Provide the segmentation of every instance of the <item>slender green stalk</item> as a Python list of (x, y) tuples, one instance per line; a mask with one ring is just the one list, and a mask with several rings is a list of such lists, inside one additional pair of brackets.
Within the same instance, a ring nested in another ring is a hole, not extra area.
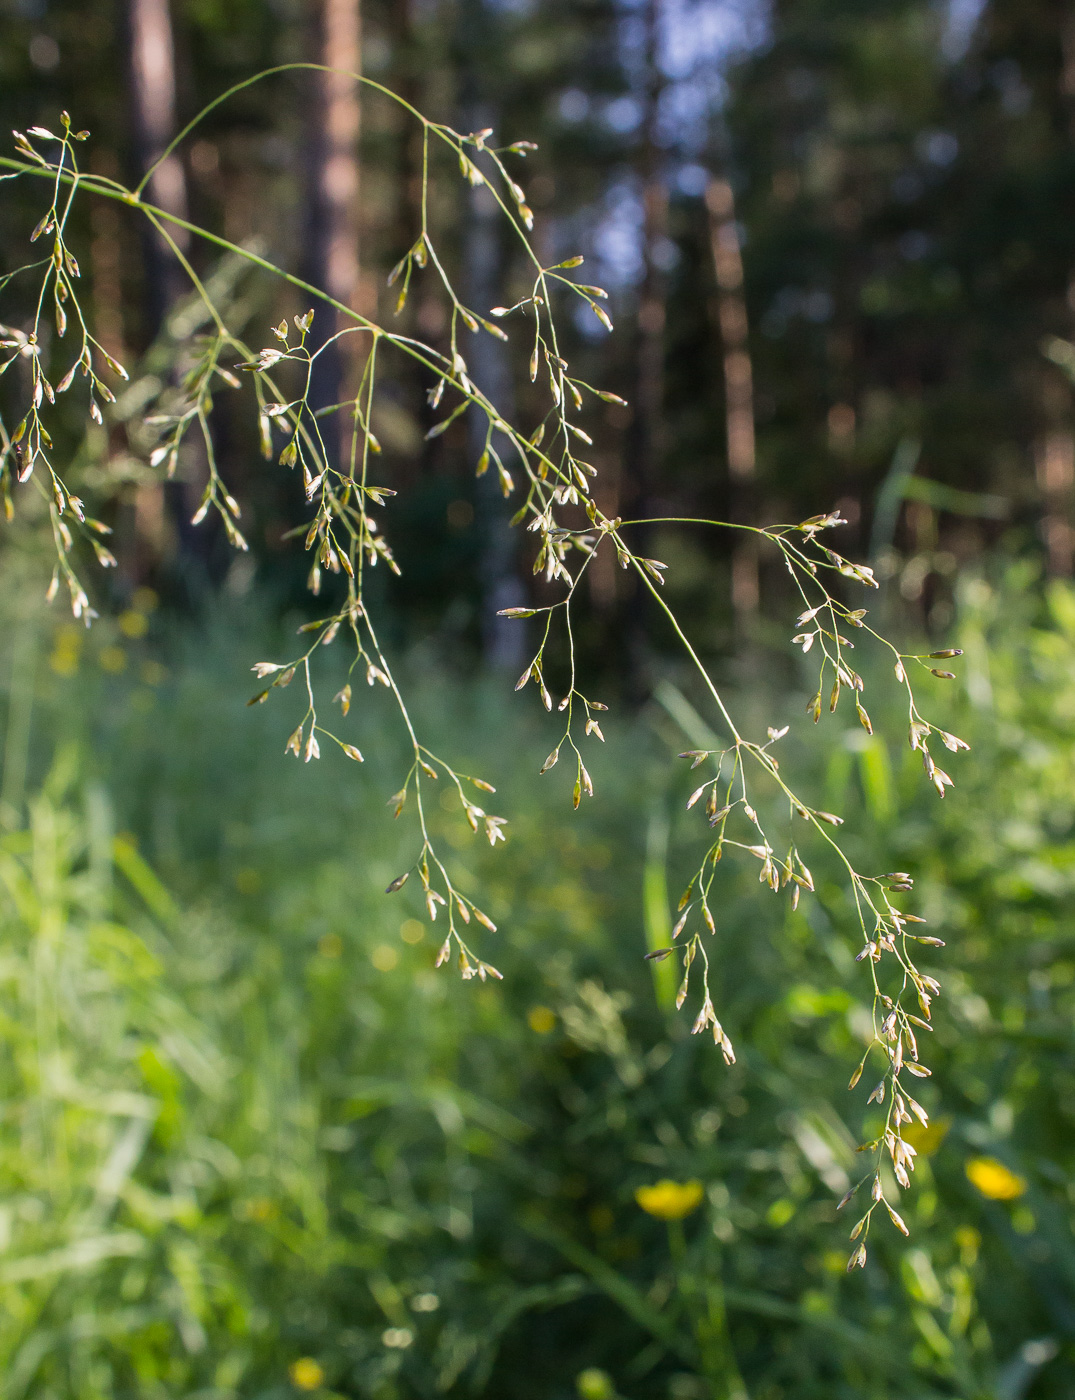
[[(526, 155), (528, 142), (495, 148), (491, 131), (461, 133), (429, 120), (381, 84), (354, 74), (356, 83), (397, 103), (422, 128), (421, 227), (389, 277), (401, 311), (415, 279), (429, 272), (448, 302), (450, 333), (446, 352), (361, 314), (259, 253), (156, 206), (142, 197), (155, 171), (213, 110), (254, 83), (289, 73), (335, 71), (316, 64), (284, 64), (239, 82), (209, 104), (181, 131), (135, 188), (79, 170), (75, 146), (86, 138), (64, 113), (62, 133), (16, 133), (17, 158), (0, 157), (3, 177), (45, 180), (50, 202), (31, 239), (52, 238), (52, 253), (5, 276), (40, 278), (33, 321), (28, 330), (0, 325), (1, 374), (19, 359), (29, 364), (31, 393), (11, 428), (0, 419), (0, 490), (10, 515), (16, 487), (35, 487), (47, 500), (57, 557), (50, 598), (65, 584), (76, 619), (95, 615), (73, 559), (80, 538), (104, 567), (116, 562), (103, 542), (108, 530), (70, 489), (56, 461), (46, 420), (57, 399), (85, 381), (88, 417), (99, 426), (116, 396), (108, 381), (128, 373), (101, 348), (80, 303), (78, 262), (66, 239), (75, 199), (104, 198), (127, 207), (163, 236), (204, 307), (212, 332), (199, 341), (180, 390), (162, 398), (145, 421), (158, 437), (148, 464), (173, 474), (190, 431), (199, 437), (209, 479), (193, 521), (217, 513), (234, 548), (248, 547), (238, 525), (242, 511), (217, 470), (211, 424), (214, 396), (250, 380), (263, 455), (300, 474), (309, 508), (305, 539), (311, 592), (319, 597), (327, 573), (343, 584), (343, 601), (303, 628), (306, 639), (295, 654), (254, 667), (264, 686), (249, 703), (263, 703), (301, 674), (307, 706), (285, 750), (310, 763), (326, 738), (359, 764), (363, 752), (338, 734), (318, 700), (317, 649), (347, 638), (353, 650), (347, 682), (332, 701), (346, 719), (361, 680), (390, 690), (411, 749), (411, 765), (389, 804), (397, 818), (409, 804), (418, 825), (414, 859), (388, 886), (390, 894), (417, 877), (429, 919), (447, 926), (437, 965), (454, 955), (464, 979), (501, 976), (466, 940), (471, 922), (495, 932), (491, 919), (456, 885), (427, 818), (431, 784), (441, 783), (458, 798), (464, 820), (493, 845), (505, 838), (505, 821), (477, 804), (493, 786), (463, 773), (422, 741), (369, 608), (370, 570), (399, 570), (379, 516), (395, 492), (375, 479), (380, 446), (372, 427), (378, 376), (388, 357), (401, 354), (429, 377), (428, 400), (441, 415), (427, 436), (436, 437), (467, 412), (485, 418), (484, 449), (474, 471), (495, 471), (504, 496), (525, 492), (512, 523), (533, 536), (533, 572), (563, 593), (548, 606), (504, 610), (517, 618), (545, 615), (540, 642), (515, 688), (534, 682), (544, 708), (564, 716), (561, 736), (540, 771), (553, 769), (565, 749), (573, 772), (572, 805), (595, 790), (583, 753), (587, 738), (603, 739), (599, 716), (607, 707), (579, 691), (574, 614), (587, 570), (601, 550), (610, 551), (655, 602), (726, 734), (726, 746), (683, 754), (708, 775), (686, 804), (705, 813), (712, 836), (680, 902), (668, 944), (647, 954), (661, 961), (680, 949), (684, 976), (674, 1001), (683, 1006), (696, 968), (702, 997), (692, 1031), (710, 1031), (729, 1064), (736, 1055), (711, 997), (706, 936), (716, 932), (711, 905), (718, 865), (726, 848), (760, 861), (759, 882), (796, 905), (815, 886), (794, 834), (795, 822), (842, 866), (857, 911), (873, 995), (873, 1038), (852, 1081), (853, 1088), (872, 1049), (884, 1055), (887, 1071), (870, 1098), (885, 1105), (884, 1131), (871, 1143), (870, 1203), (852, 1234), (864, 1240), (878, 1204), (900, 1229), (907, 1229), (884, 1195), (880, 1161), (887, 1152), (900, 1185), (907, 1185), (915, 1155), (901, 1128), (926, 1113), (906, 1089), (907, 1077), (925, 1077), (917, 1045), (939, 987), (914, 964), (915, 945), (941, 942), (914, 931), (922, 920), (891, 903), (890, 894), (912, 889), (908, 873), (859, 873), (835, 834), (842, 818), (817, 807), (790, 786), (773, 751), (787, 727), (754, 740), (733, 716), (689, 632), (662, 594), (666, 565), (638, 553), (630, 543), (632, 525), (748, 530), (777, 551), (803, 604), (793, 642), (818, 660), (818, 689), (807, 710), (815, 723), (846, 694), (863, 728), (873, 733), (846, 628), (886, 646), (909, 703), (909, 739), (941, 797), (951, 781), (929, 751), (935, 735), (950, 751), (967, 746), (921, 717), (911, 685), (912, 662), (943, 679), (952, 674), (928, 663), (956, 652), (907, 657), (865, 623), (866, 611), (843, 602), (843, 587), (876, 586), (871, 572), (822, 543), (841, 522), (838, 513), (764, 527), (685, 517), (630, 522), (608, 517), (592, 498), (595, 467), (578, 454), (593, 442), (580, 420), (586, 399), (623, 401), (575, 377), (561, 351), (558, 322), (561, 298), (579, 297), (610, 331), (603, 289), (574, 280), (581, 256), (544, 267), (527, 237), (534, 218), (505, 160)], [(469, 308), (455, 290), (429, 214), (434, 148), (452, 155), (466, 185), (487, 187), (533, 273), (529, 293), (510, 307)], [(271, 328), (272, 343), (255, 350), (239, 336), (175, 236), (179, 230), (310, 297), (313, 309)], [(532, 429), (510, 422), (470, 377), (462, 332), (506, 341), (513, 318), (521, 318), (532, 383), (541, 376), (549, 407)], [(315, 412), (309, 397), (317, 358), (346, 334), (370, 337), (360, 383), (345, 402)], [(570, 661), (567, 694), (555, 700), (545, 679), (546, 648), (562, 634)], [(325, 410), (350, 417), (343, 459), (332, 458), (319, 422)], [(769, 832), (755, 785), (786, 802), (788, 831)], [(308, 343), (315, 313), (328, 309), (342, 322), (316, 351)], [(77, 353), (56, 386), (49, 379), (69, 328), (76, 331)], [(707, 1304), (712, 1346), (722, 1345), (723, 1304), (714, 1296)], [(55, 345), (47, 351), (43, 317), (51, 297), (56, 324)], [(498, 450), (501, 436), (509, 442), (511, 471)], [(850, 1266), (865, 1262), (864, 1243), (858, 1243)]]

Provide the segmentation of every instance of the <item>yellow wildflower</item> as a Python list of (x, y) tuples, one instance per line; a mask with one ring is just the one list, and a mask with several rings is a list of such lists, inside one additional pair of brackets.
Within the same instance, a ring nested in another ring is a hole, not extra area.
[(50, 658), (50, 666), (56, 674), (65, 677), (73, 676), (78, 670), (84, 630), (69, 624), (57, 630), (53, 652)]
[(940, 1148), (951, 1126), (951, 1118), (934, 1118), (927, 1127), (916, 1121), (905, 1127), (902, 1135), (905, 1141), (914, 1147), (919, 1157), (930, 1156)]
[(579, 1397), (583, 1400), (615, 1400), (615, 1392), (613, 1383), (610, 1376), (605, 1372), (597, 1368), (589, 1368), (579, 1373), (576, 1379), (576, 1385)]
[(986, 1157), (971, 1159), (966, 1165), (966, 1175), (979, 1192), (991, 1200), (1012, 1200), (1024, 1194), (1027, 1188), (1026, 1180), (995, 1159)]
[(555, 1027), (557, 1020), (556, 1015), (548, 1006), (536, 1005), (529, 1011), (527, 1019), (530, 1027), (535, 1033), (543, 1035), (550, 1033)]
[(148, 630), (148, 620), (142, 612), (131, 609), (122, 613), (118, 620), (119, 628), (123, 635), (133, 640), (141, 639)]
[(289, 1369), (290, 1379), (297, 1388), (304, 1391), (312, 1391), (317, 1389), (322, 1385), (324, 1378), (324, 1371), (317, 1361), (309, 1357), (302, 1357), (294, 1362)]
[(655, 1217), (666, 1220), (679, 1220), (691, 1213), (701, 1204), (704, 1194), (703, 1182), (695, 1179), (682, 1183), (663, 1178), (654, 1185), (638, 1187), (635, 1192), (635, 1199), (642, 1209)]

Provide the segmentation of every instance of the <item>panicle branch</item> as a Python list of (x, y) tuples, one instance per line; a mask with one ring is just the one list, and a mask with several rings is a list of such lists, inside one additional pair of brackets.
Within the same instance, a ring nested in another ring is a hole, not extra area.
[[(51, 199), (29, 241), (46, 240), (47, 254), (0, 278), (0, 294), (15, 277), (38, 280), (35, 315), (25, 329), (0, 325), (0, 376), (14, 368), (27, 392), (11, 429), (0, 414), (0, 492), (10, 520), (16, 487), (34, 487), (47, 497), (57, 559), (49, 599), (65, 584), (75, 617), (95, 617), (74, 561), (81, 540), (105, 567), (116, 562), (102, 541), (109, 531), (64, 484), (45, 419), (58, 397), (80, 386), (91, 432), (101, 432), (115, 395), (107, 380), (129, 377), (93, 336), (79, 301), (79, 266), (64, 233), (76, 194), (114, 199), (141, 212), (170, 244), (204, 306), (207, 331), (184, 347), (182, 372), (143, 420), (152, 437), (147, 464), (171, 477), (190, 433), (200, 439), (209, 477), (192, 523), (217, 513), (234, 548), (248, 548), (238, 524), (242, 512), (217, 470), (210, 424), (216, 394), (250, 387), (262, 456), (300, 475), (310, 516), (300, 530), (310, 562), (308, 588), (318, 598), (327, 573), (343, 585), (341, 602), (302, 627), (294, 654), (253, 667), (263, 686), (248, 703), (260, 705), (301, 677), (306, 706), (284, 749), (305, 763), (320, 758), (322, 740), (362, 764), (362, 749), (336, 730), (359, 705), (362, 683), (390, 691), (411, 750), (410, 766), (388, 804), (394, 817), (414, 813), (415, 858), (387, 887), (390, 895), (416, 877), (428, 919), (446, 929), (436, 965), (455, 959), (464, 980), (501, 976), (466, 940), (472, 924), (494, 933), (494, 922), (459, 888), (437, 846), (427, 813), (431, 784), (455, 794), (463, 820), (493, 846), (505, 839), (505, 819), (484, 810), (491, 783), (462, 773), (421, 740), (368, 606), (367, 575), (378, 566), (400, 572), (381, 520), (396, 492), (378, 478), (379, 443), (371, 425), (378, 376), (387, 355), (409, 357), (428, 377), (428, 405), (441, 415), (427, 435), (435, 439), (468, 412), (484, 420), (484, 446), (474, 467), (478, 477), (493, 469), (503, 495), (520, 499), (512, 522), (533, 537), (533, 573), (561, 590), (551, 605), (504, 609), (505, 617), (540, 619), (540, 640), (515, 689), (532, 684), (545, 710), (558, 716), (559, 735), (540, 772), (567, 758), (573, 807), (595, 790), (583, 753), (588, 739), (604, 740), (599, 717), (608, 707), (579, 690), (573, 617), (581, 581), (602, 550), (635, 574), (696, 672), (726, 733), (725, 747), (683, 752), (704, 778), (687, 799), (709, 829), (700, 863), (680, 898), (670, 946), (647, 956), (682, 958), (677, 1009), (695, 992), (694, 1034), (709, 1031), (729, 1065), (736, 1053), (715, 1009), (706, 939), (716, 935), (714, 882), (726, 849), (757, 863), (759, 883), (796, 906), (816, 885), (799, 847), (828, 850), (842, 866), (857, 912), (873, 1002), (872, 1039), (850, 1083), (855, 1088), (873, 1052), (883, 1058), (884, 1072), (869, 1098), (885, 1115), (880, 1133), (862, 1146), (874, 1164), (841, 1205), (869, 1180), (871, 1202), (853, 1229), (850, 1268), (864, 1264), (871, 1217), (880, 1204), (903, 1234), (907, 1228), (885, 1195), (881, 1167), (886, 1155), (898, 1185), (908, 1187), (916, 1153), (901, 1129), (928, 1116), (906, 1085), (931, 1073), (918, 1056), (939, 984), (915, 963), (919, 948), (943, 946), (890, 897), (913, 889), (909, 873), (865, 874), (856, 869), (838, 839), (841, 816), (819, 808), (789, 785), (775, 751), (788, 726), (753, 739), (738, 727), (718, 687), (662, 592), (667, 565), (633, 547), (635, 527), (659, 522), (611, 518), (596, 505), (583, 416), (586, 401), (625, 402), (575, 376), (561, 349), (557, 306), (564, 297), (580, 300), (610, 332), (604, 289), (576, 279), (582, 256), (544, 267), (527, 239), (534, 217), (507, 162), (534, 147), (491, 145), (492, 130), (460, 134), (402, 104), (419, 124), (423, 140), (421, 227), (387, 279), (398, 315), (418, 277), (433, 277), (449, 304), (448, 348), (440, 349), (359, 315), (259, 255), (148, 205), (137, 191), (79, 171), (74, 146), (86, 139), (64, 113), (60, 136), (39, 127), (15, 135), (17, 157), (0, 161), (13, 178), (45, 178)], [(850, 632), (887, 650), (908, 706), (908, 740), (941, 798), (953, 780), (936, 762), (935, 740), (952, 753), (968, 745), (923, 717), (911, 683), (917, 668), (945, 680), (954, 674), (931, 663), (959, 656), (955, 649), (904, 655), (867, 623), (867, 609), (844, 602), (843, 589), (877, 586), (871, 570), (844, 557), (826, 542), (843, 521), (836, 511), (793, 524), (752, 527), (711, 520), (665, 519), (658, 523), (747, 530), (779, 554), (802, 603), (791, 642), (817, 663), (817, 686), (806, 712), (815, 723), (845, 700), (868, 735), (874, 733)], [(530, 271), (529, 292), (509, 307), (469, 308), (454, 289), (429, 221), (433, 149), (447, 149), (468, 186), (485, 185), (516, 236)], [(304, 290), (315, 304), (304, 314), (280, 321), (259, 350), (242, 341), (172, 235), (178, 226)], [(529, 351), (529, 379), (543, 386), (546, 411), (528, 430), (505, 419), (472, 378), (466, 358), (466, 334), (507, 339), (516, 326)], [(317, 359), (342, 337), (357, 337), (363, 358), (359, 386), (345, 401), (314, 411), (310, 396)], [(348, 679), (329, 705), (318, 706), (318, 650), (338, 643), (349, 647)], [(546, 679), (546, 651), (558, 631), (566, 641), (570, 672), (566, 694), (554, 696)], [(310, 334), (318, 306), (339, 312), (343, 326), (315, 349)], [(342, 454), (331, 452), (321, 425), (334, 412), (350, 428)], [(765, 793), (778, 795), (787, 815), (778, 832), (762, 819)], [(48, 377), (55, 360), (63, 371), (55, 386)]]

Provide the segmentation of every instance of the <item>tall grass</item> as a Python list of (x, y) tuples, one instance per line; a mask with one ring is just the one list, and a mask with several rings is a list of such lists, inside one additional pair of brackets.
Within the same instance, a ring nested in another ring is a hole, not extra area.
[[(731, 1069), (668, 1014), (644, 954), (666, 887), (675, 897), (690, 866), (690, 834), (678, 821), (689, 782), (649, 759), (655, 725), (674, 737), (674, 704), (607, 728), (596, 801), (580, 813), (534, 777), (548, 744), (480, 686), (427, 685), (429, 718), (497, 784), (512, 839), (492, 853), (447, 811), (438, 813), (458, 868), (500, 927), (485, 950), (506, 981), (476, 986), (432, 965), (435, 942), (408, 890), (385, 898), (401, 848), (378, 781), (341, 758), (303, 766), (283, 755), (286, 719), (242, 704), (247, 640), (167, 628), (142, 599), (135, 615), (78, 635), (36, 618), (10, 629), (0, 886), (0, 1364), (10, 1397), (281, 1396), (308, 1391), (357, 1397), (512, 1396), (513, 1400), (874, 1397), (1062, 1397), (1069, 1392), (1075, 1323), (1075, 1250), (1070, 1227), (1075, 1061), (1071, 1023), (1075, 962), (1069, 895), (1075, 880), (1075, 592), (1058, 585), (1044, 599), (1018, 579), (965, 587), (960, 625), (970, 676), (950, 721), (975, 746), (965, 783), (939, 805), (902, 752), (856, 730), (821, 757), (802, 747), (786, 761), (814, 769), (848, 817), (857, 856), (916, 871), (915, 905), (948, 943), (932, 963), (949, 993), (938, 1011), (922, 1166), (901, 1205), (912, 1240), (877, 1240), (864, 1276), (846, 1277), (847, 1227), (835, 1204), (854, 1173), (870, 1074), (839, 1116), (832, 1108), (864, 1039), (851, 926), (837, 879), (817, 862), (818, 896), (791, 915), (744, 871), (727, 870), (713, 951), (723, 1019), (742, 1053)], [(663, 1178), (705, 1187), (696, 1209), (667, 1223), (641, 1209), (634, 1192)], [(391, 768), (395, 745), (388, 711), (367, 766)]]

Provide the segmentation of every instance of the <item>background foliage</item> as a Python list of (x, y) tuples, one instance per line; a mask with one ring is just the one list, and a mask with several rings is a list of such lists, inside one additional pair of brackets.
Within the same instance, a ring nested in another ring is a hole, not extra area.
[[(912, 1239), (878, 1238), (864, 1275), (845, 1278), (847, 1226), (833, 1208), (855, 1170), (852, 1132), (870, 1084), (843, 1095), (864, 1037), (840, 883), (818, 865), (819, 897), (792, 915), (767, 903), (749, 871), (724, 871), (713, 967), (739, 1063), (728, 1070), (666, 1013), (663, 974), (642, 961), (697, 853), (679, 820), (687, 785), (659, 756), (690, 743), (651, 682), (663, 642), (616, 571), (593, 577), (587, 665), (633, 704), (609, 722), (595, 805), (574, 816), (532, 780), (548, 739), (501, 691), (487, 613), (499, 573), (541, 595), (524, 556), (496, 554), (497, 512), (475, 484), (465, 432), (428, 442), (421, 387), (401, 372), (379, 407), (402, 577), (385, 599), (428, 724), (500, 787), (513, 839), (494, 856), (441, 813), (461, 881), (490, 893), (505, 984), (475, 987), (432, 972), (433, 949), (406, 892), (383, 898), (400, 855), (380, 801), (398, 760), (387, 714), (366, 771), (285, 761), (273, 715), (242, 709), (242, 675), (302, 619), (302, 560), (284, 540), (300, 505), (285, 474), (262, 468), (240, 422), (219, 429), (223, 473), (253, 520), (254, 567), (186, 526), (201, 467), (193, 458), (167, 491), (146, 467), (132, 398), (96, 436), (69, 425), (87, 489), (107, 498), (121, 567), (100, 589), (106, 617), (89, 633), (35, 610), (45, 578), (31, 523), (6, 530), (0, 880), (0, 1356), (11, 1397), (197, 1396), (540, 1397), (1060, 1397), (1069, 1394), (1075, 1332), (1075, 1247), (1071, 1234), (1073, 689), (1071, 350), (1073, 24), (1063, 5), (795, 0), (763, 7), (600, 0), (381, 4), (363, 5), (362, 69), (455, 124), (539, 141), (526, 182), (548, 261), (582, 251), (609, 289), (618, 338), (576, 324), (571, 359), (638, 406), (599, 423), (604, 509), (650, 501), (663, 512), (795, 519), (838, 501), (851, 522), (843, 549), (877, 563), (891, 626), (967, 653), (951, 723), (974, 747), (959, 788), (938, 808), (889, 716), (788, 757), (846, 817), (861, 866), (915, 872), (916, 906), (947, 941), (932, 969), (945, 985), (916, 1186), (902, 1202)], [(138, 175), (128, 42), (135, 0), (5, 0), (0, 9), (0, 101), (7, 129), (73, 112), (99, 171)], [(182, 156), (191, 214), (296, 266), (308, 255), (311, 91), (287, 76), (222, 107)], [(802, 716), (807, 684), (769, 642), (785, 637), (778, 576), (770, 616), (733, 600), (731, 553), (687, 534), (657, 541), (675, 604), (688, 609), (748, 709), (779, 723)], [(178, 121), (258, 67), (309, 55), (319, 6), (174, 3)], [(121, 217), (97, 210), (82, 230), (102, 333), (144, 384), (165, 375), (184, 311), (167, 273)], [(729, 179), (742, 255), (758, 452), (747, 488), (727, 470), (725, 343), (705, 195), (714, 177)], [(410, 239), (415, 154), (385, 107), (363, 108), (358, 290), (367, 306)], [(294, 310), (256, 280), (204, 265), (252, 327)], [(475, 276), (475, 209), (453, 194), (437, 209), (462, 277)], [(12, 197), (0, 204), (0, 259), (14, 265), (37, 216)], [(431, 301), (407, 312), (426, 336), (444, 333)], [(489, 268), (511, 288), (510, 254), (495, 246)]]
[[(989, 543), (1027, 549), (1041, 533), (1055, 571), (1070, 570), (1071, 392), (1062, 342), (1071, 341), (1073, 39), (1064, 6), (918, 1), (759, 5), (708, 0), (550, 0), (366, 3), (361, 8), (363, 71), (466, 131), (483, 120), (505, 138), (539, 142), (524, 169), (542, 257), (587, 254), (622, 332), (610, 342), (587, 312), (567, 353), (580, 372), (633, 401), (597, 422), (604, 509), (648, 499), (665, 514), (801, 518), (838, 499), (851, 520), (849, 552), (873, 552), (924, 616), (946, 625), (953, 568)], [(423, 445), (428, 408), (403, 369), (381, 408), (388, 466), (403, 485), (396, 524), (404, 575), (396, 598), (411, 637), (434, 633), (444, 653), (480, 643), (484, 556), (493, 522), (474, 482), (466, 431)], [(251, 89), (218, 110), (182, 152), (190, 213), (235, 240), (258, 239), (278, 262), (309, 268), (312, 80), (290, 74)], [(143, 0), (5, 0), (0, 100), (6, 128), (39, 122), (63, 104), (93, 131), (92, 166), (136, 178), (139, 160), (126, 36)], [(196, 3), (173, 5), (177, 124), (229, 85), (272, 63), (317, 56), (317, 6)], [(147, 572), (180, 597), (230, 567), (223, 541), (192, 540), (181, 511), (150, 509), (151, 483), (138, 478), (139, 447), (117, 432), (93, 450), (117, 494), (123, 589)], [(358, 300), (368, 307), (412, 236), (416, 150), (391, 107), (370, 96), (361, 115)], [(724, 347), (704, 193), (713, 175), (730, 178), (744, 254), (745, 298), (757, 433), (756, 473), (744, 497), (726, 467)], [(86, 230), (107, 340), (127, 358), (152, 340), (168, 280), (140, 243), (139, 226), (104, 208)], [(238, 420), (217, 446), (232, 487), (246, 488), (263, 579), (271, 589), (297, 589), (282, 539), (299, 506), (285, 475), (250, 467), (256, 451)], [(673, 588), (705, 618), (716, 647), (730, 644), (726, 546), (679, 542)], [(623, 640), (632, 583), (611, 573), (592, 583), (596, 637)], [(459, 274), (472, 284), (482, 232), (465, 200), (446, 191), (438, 217), (454, 233)], [(496, 299), (512, 286), (510, 251), (493, 241), (487, 273)], [(257, 327), (281, 309), (260, 284), (245, 287), (242, 304)], [(13, 257), (29, 214), (15, 197), (4, 203), (2, 236)], [(443, 310), (421, 298), (408, 313), (426, 337), (443, 333)], [(200, 466), (186, 463), (193, 495)]]
[[(729, 1070), (656, 1003), (638, 891), (621, 870), (653, 861), (653, 827), (683, 803), (654, 753), (661, 712), (613, 726), (601, 776), (606, 799), (570, 821), (517, 771), (520, 749), (539, 762), (543, 737), (480, 688), (450, 696), (434, 719), (505, 782), (514, 839), (494, 856), (445, 811), (461, 881), (481, 882), (505, 934), (496, 956), (507, 980), (476, 988), (433, 972), (431, 936), (407, 898), (378, 895), (398, 859), (374, 774), (356, 787), (342, 761), (299, 770), (236, 703), (227, 684), (237, 646), (256, 654), (256, 619), (184, 642), (158, 623), (140, 640), (23, 621), (5, 772), (29, 719), (28, 822), (3, 842), (4, 1100), (3, 1358), (11, 1395), (281, 1394), (302, 1385), (346, 1395), (638, 1396), (781, 1395), (1062, 1395), (1067, 1392), (1075, 1254), (1070, 1228), (1073, 948), (1065, 913), (1071, 882), (1074, 594), (1058, 584), (1039, 607), (1020, 576), (965, 581), (958, 629), (973, 669), (951, 718), (975, 744), (975, 773), (938, 814), (898, 747), (849, 729), (833, 751), (794, 753), (845, 807), (861, 848), (918, 870), (920, 907), (949, 939), (937, 961), (947, 985), (916, 1185), (902, 1203), (913, 1237), (879, 1236), (864, 1275), (846, 1276), (846, 1227), (834, 1205), (856, 1163), (841, 1090), (869, 1016), (854, 994), (839, 873), (819, 874), (819, 900), (795, 913), (760, 901), (750, 871), (726, 872), (714, 955), (724, 1022), (744, 1053)], [(666, 1226), (638, 1206), (635, 1190), (663, 1179), (705, 1184), (698, 1208)], [(672, 823), (670, 875), (689, 868), (693, 835)], [(478, 703), (488, 718), (480, 740), (467, 718)], [(66, 718), (77, 687), (80, 729)]]

